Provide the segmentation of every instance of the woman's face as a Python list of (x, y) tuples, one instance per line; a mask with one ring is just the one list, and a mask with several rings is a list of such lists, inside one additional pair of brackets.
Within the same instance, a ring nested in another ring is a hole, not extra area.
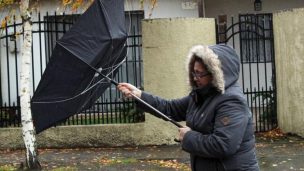
[(195, 83), (196, 83), (196, 86), (200, 88), (205, 86), (209, 84), (212, 80), (212, 76), (207, 70), (204, 65), (200, 62), (196, 61), (194, 64), (194, 67), (192, 75)]

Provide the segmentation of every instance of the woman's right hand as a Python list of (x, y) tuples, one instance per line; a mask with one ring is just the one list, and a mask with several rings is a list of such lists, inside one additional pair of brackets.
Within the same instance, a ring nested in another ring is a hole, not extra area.
[(142, 91), (131, 84), (127, 83), (119, 83), (117, 87), (119, 91), (120, 90), (121, 91), (123, 95), (129, 98), (133, 98), (132, 97), (131, 93), (135, 95), (140, 98), (142, 93)]

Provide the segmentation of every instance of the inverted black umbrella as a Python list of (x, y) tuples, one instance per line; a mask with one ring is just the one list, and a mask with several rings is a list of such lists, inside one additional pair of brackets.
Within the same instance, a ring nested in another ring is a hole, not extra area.
[(95, 0), (89, 8), (79, 19), (73, 26), (61, 39), (57, 41), (50, 60), (35, 92), (32, 98), (31, 105), (36, 134), (52, 126), (56, 123), (65, 119), (74, 114), (78, 113), (84, 109), (92, 105), (98, 97), (110, 84), (109, 82), (104, 83), (104, 78), (96, 72), (99, 72), (106, 76), (113, 78), (117, 70), (116, 69), (124, 61), (126, 54), (126, 47), (125, 45), (127, 34), (125, 27), (124, 4), (124, 0)]
[[(127, 34), (125, 26), (124, 5), (124, 0), (95, 0), (88, 10), (83, 14), (73, 26), (61, 39), (57, 41), (50, 60), (35, 92), (32, 98), (31, 105), (33, 120), (37, 134), (61, 121), (90, 107), (96, 100), (106, 89), (111, 83), (118, 85), (113, 79), (118, 67), (123, 63), (127, 52), (125, 44), (127, 38)], [(179, 127), (182, 126), (167, 117), (148, 104), (147, 104), (133, 94), (133, 96), (139, 101), (145, 104), (157, 113), (158, 113), (166, 120), (170, 121)]]

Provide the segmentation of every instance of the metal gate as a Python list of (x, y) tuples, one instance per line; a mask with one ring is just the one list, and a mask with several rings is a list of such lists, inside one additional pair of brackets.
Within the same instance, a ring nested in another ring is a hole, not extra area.
[(275, 61), (273, 35), (272, 14), (239, 14), (237, 21), (232, 17), (230, 21), (225, 20), (225, 17), (220, 16), (217, 25), (217, 43), (224, 43), (234, 47), (240, 57), (241, 63), (239, 83), (243, 89), (244, 94), (246, 95), (248, 104), (251, 109), (255, 126), (255, 131), (259, 132), (271, 130), (277, 126), (276, 95)]

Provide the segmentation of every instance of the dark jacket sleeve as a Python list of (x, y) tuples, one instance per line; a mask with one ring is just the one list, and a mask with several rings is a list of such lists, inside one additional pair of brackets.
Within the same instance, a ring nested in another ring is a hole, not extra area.
[(208, 158), (224, 158), (231, 155), (235, 154), (239, 148), (243, 138), (249, 118), (250, 117), (248, 108), (242, 99), (237, 97), (230, 96), (226, 96), (221, 99), (216, 107), (215, 112), (215, 120), (213, 133), (205, 135), (199, 132), (195, 131), (190, 131), (185, 134), (182, 144), (182, 148), (186, 151), (192, 154)]
[[(189, 101), (190, 96), (187, 96), (183, 98), (171, 100), (166, 100), (161, 98), (157, 96), (155, 96), (145, 92), (142, 92), (141, 99), (143, 100), (167, 116), (176, 121), (184, 121)], [(160, 117), (151, 110), (148, 108), (143, 104), (139, 102), (137, 102), (137, 106), (145, 111), (150, 113), (158, 117)]]

